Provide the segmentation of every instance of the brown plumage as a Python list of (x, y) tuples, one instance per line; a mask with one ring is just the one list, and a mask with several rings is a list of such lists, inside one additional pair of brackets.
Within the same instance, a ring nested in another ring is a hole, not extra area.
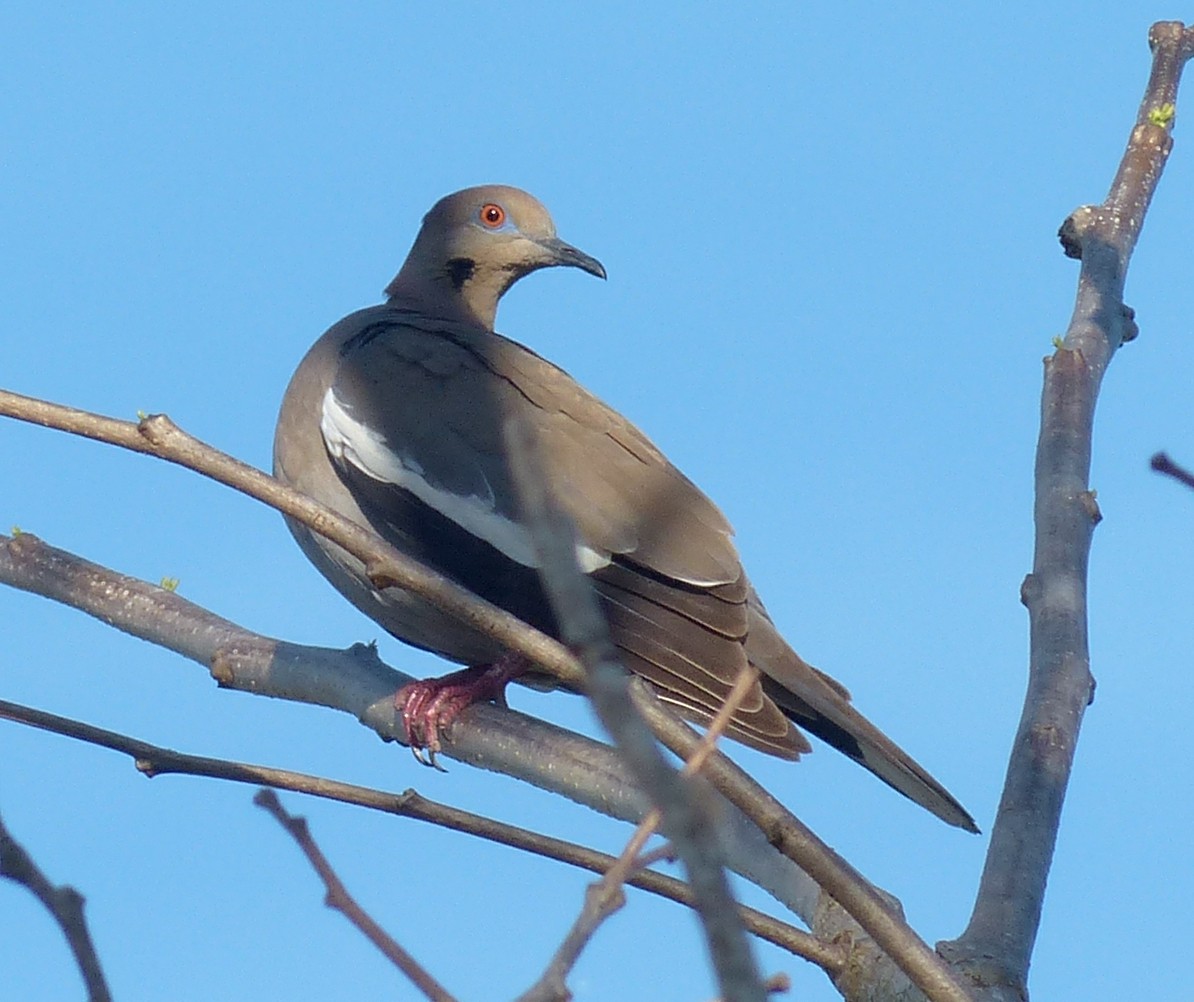
[[(567, 264), (604, 278), (602, 265), (558, 239), (548, 212), (527, 193), (501, 185), (463, 190), (442, 200), (429, 212), (403, 268), (387, 289), (387, 303), (352, 314), (333, 326), (302, 360), (284, 399), (275, 441), (275, 474), (380, 534), (400, 548), (545, 631), (557, 626), (538, 580), (532, 546), (522, 526), (501, 443), (501, 417), (517, 410), (536, 430), (542, 462), (559, 500), (575, 522), (583, 548), (577, 553), (601, 597), (615, 642), (630, 670), (648, 679), (685, 717), (708, 722), (747, 661), (759, 667), (763, 678), (732, 719), (730, 737), (790, 759), (811, 748), (794, 723), (827, 741), (943, 820), (975, 832), (974, 821), (939, 783), (852, 707), (846, 689), (803, 661), (781, 638), (742, 570), (726, 517), (639, 430), (545, 359), (492, 331), (498, 300), (515, 280), (539, 268)], [(340, 591), (393, 635), (466, 665), (500, 662), (503, 650), (399, 588), (375, 592), (356, 559), (293, 521), (289, 526), (307, 555)]]

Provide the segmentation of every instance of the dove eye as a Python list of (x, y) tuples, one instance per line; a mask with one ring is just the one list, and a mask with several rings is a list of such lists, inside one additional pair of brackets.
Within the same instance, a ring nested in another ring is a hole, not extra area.
[(480, 220), (486, 227), (493, 228), (498, 228), (506, 221), (506, 212), (501, 206), (495, 203), (487, 203), (480, 209), (479, 216)]

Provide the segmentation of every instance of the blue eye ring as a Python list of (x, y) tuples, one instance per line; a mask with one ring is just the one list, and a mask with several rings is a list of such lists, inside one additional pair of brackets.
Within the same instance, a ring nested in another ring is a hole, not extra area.
[(494, 202), (490, 202), (482, 206), (479, 211), (478, 216), (479, 220), (484, 227), (491, 229), (498, 229), (502, 227), (506, 221), (506, 212), (502, 206)]

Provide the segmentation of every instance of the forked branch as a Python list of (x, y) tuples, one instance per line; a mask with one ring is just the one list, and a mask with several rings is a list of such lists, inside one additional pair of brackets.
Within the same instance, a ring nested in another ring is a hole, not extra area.
[(1122, 301), (1127, 267), (1172, 145), (1177, 91), (1182, 69), (1194, 50), (1194, 32), (1177, 22), (1159, 22), (1149, 32), (1153, 69), (1125, 152), (1105, 202), (1074, 211), (1059, 232), (1067, 255), (1082, 259), (1076, 304), (1067, 333), (1054, 354), (1046, 359), (1041, 422), (1035, 465), (1035, 548), (1033, 566), (1020, 591), (1030, 616), (1029, 684), (974, 910), (963, 936), (941, 948), (995, 998), (1024, 999), (1027, 973), (1041, 915), (1046, 883), (1084, 710), (1094, 695), (1087, 631), (1087, 570), (1093, 531), (1101, 516), (1089, 484), (1095, 404), (1103, 376), (1115, 352), (1137, 333), (1132, 314)]

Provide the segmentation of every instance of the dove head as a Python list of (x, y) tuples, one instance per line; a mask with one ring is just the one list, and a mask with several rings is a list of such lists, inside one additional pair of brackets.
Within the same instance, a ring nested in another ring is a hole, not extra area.
[(604, 280), (606, 273), (599, 261), (557, 238), (554, 224), (546, 208), (527, 192), (509, 186), (489, 185), (466, 189), (444, 197), (427, 214), (403, 268), (385, 290), (389, 301), (448, 319), (477, 322), (492, 330), (499, 300), (515, 281), (538, 269), (557, 266), (577, 267)]

